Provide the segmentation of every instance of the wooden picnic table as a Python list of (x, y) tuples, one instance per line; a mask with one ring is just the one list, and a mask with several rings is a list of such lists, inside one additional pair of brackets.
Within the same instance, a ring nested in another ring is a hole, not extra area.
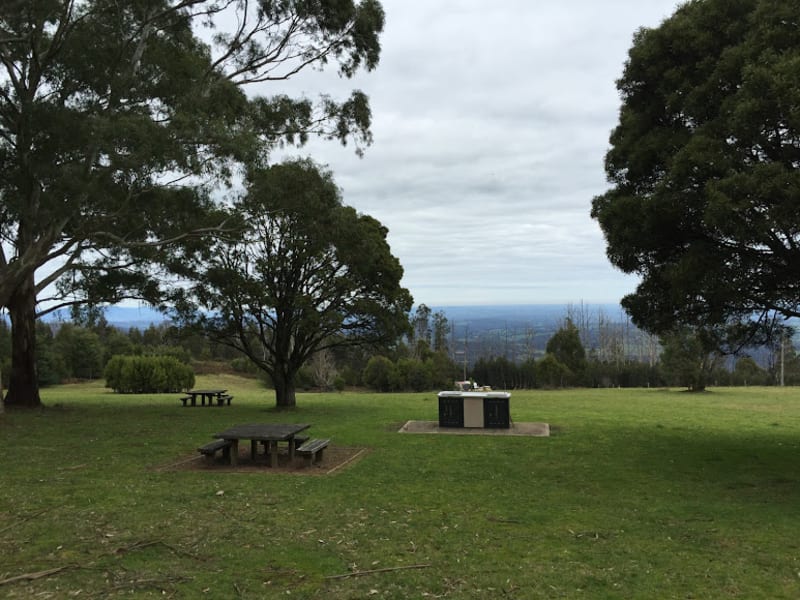
[(222, 405), (220, 400), (227, 390), (225, 389), (196, 389), (187, 391), (186, 393), (190, 400), (191, 406), (196, 406), (198, 396), (200, 399), (201, 405), (205, 406), (207, 400), (209, 406), (215, 404)]
[(239, 440), (251, 440), (251, 458), (255, 460), (258, 442), (262, 442), (267, 446), (270, 459), (270, 467), (278, 467), (278, 442), (287, 441), (290, 461), (294, 459), (295, 449), (294, 439), (297, 434), (309, 428), (311, 424), (288, 424), (259, 423), (255, 424), (243, 424), (235, 425), (221, 432), (214, 434), (216, 438), (232, 442), (230, 454), (230, 465), (236, 465), (238, 460), (238, 448)]

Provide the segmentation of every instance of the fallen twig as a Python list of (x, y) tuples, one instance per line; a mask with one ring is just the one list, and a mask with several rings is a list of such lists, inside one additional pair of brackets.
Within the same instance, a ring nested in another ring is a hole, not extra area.
[(522, 522), (518, 520), (491, 516), (488, 516), (486, 519), (492, 522), (510, 524), (521, 524)]
[(0, 585), (3, 585), (20, 581), (30, 581), (40, 579), (74, 567), (73, 565), (67, 565), (41, 571), (37, 572), (23, 574), (1, 580), (0, 581)]
[(361, 448), (358, 452), (341, 463), (336, 465), (326, 472), (326, 474), (331, 474), (340, 469), (343, 468), (357, 459), (369, 450), (366, 448)]
[(160, 540), (156, 540), (152, 541), (137, 541), (127, 546), (115, 548), (110, 554), (122, 555), (135, 550), (138, 550), (152, 546), (162, 543)]
[(161, 546), (166, 548), (174, 554), (188, 557), (194, 559), (198, 559), (198, 556), (183, 550), (161, 540), (140, 540), (142, 541), (137, 541), (127, 546), (117, 548), (109, 554), (122, 555), (132, 551), (138, 550), (153, 546)]
[(61, 470), (76, 470), (81, 469), (87, 466), (88, 464), (89, 463), (85, 463), (81, 464), (71, 466), (63, 467), (62, 466)]
[(379, 573), (402, 570), (428, 568), (431, 564), (414, 564), (416, 565), (411, 565), (392, 567), (350, 572), (350, 573), (327, 576), (324, 579), (342, 579), (350, 577), (355, 577)]

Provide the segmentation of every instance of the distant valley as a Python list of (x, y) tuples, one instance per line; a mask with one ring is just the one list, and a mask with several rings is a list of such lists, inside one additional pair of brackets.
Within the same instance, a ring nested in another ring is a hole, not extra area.
[[(542, 330), (555, 331), (571, 311), (583, 310), (595, 320), (598, 312), (602, 311), (606, 317), (614, 321), (625, 321), (625, 316), (620, 306), (613, 304), (582, 305), (540, 304), (529, 305), (487, 305), (465, 306), (430, 306), (431, 311), (444, 313), (452, 327), (456, 330), (455, 334), (462, 337), (464, 327), (473, 333), (498, 330), (517, 330), (531, 328)], [(127, 307), (113, 306), (106, 309), (105, 316), (109, 323), (121, 329), (136, 327), (142, 329), (154, 324), (158, 325), (166, 320), (164, 315), (157, 310), (147, 307)], [(53, 320), (68, 320), (68, 316), (54, 316)]]

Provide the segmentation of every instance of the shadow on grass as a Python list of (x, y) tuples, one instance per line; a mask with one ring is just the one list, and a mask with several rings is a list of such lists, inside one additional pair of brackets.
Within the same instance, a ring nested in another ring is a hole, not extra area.
[(760, 502), (769, 501), (797, 501), (800, 497), (800, 462), (797, 457), (800, 446), (800, 434), (793, 430), (782, 431), (777, 426), (762, 430), (750, 430), (739, 433), (704, 430), (656, 428), (621, 429), (607, 440), (609, 454), (616, 455), (621, 464), (640, 471), (642, 475), (669, 483), (710, 487), (726, 492), (734, 493), (741, 498)]

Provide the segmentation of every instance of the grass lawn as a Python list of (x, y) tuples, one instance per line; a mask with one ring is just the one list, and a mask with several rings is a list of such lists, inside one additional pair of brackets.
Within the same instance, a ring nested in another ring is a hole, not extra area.
[[(800, 388), (715, 389), (699, 396), (671, 390), (579, 390), (512, 392), (511, 409), (514, 421), (548, 421), (554, 431), (550, 438), (397, 434), (404, 421), (437, 419), (436, 394), (299, 394), (297, 410), (287, 415), (273, 411), (274, 397), (251, 381), (221, 376), (198, 378), (197, 386), (227, 387), (235, 397), (231, 407), (183, 408), (176, 395), (117, 396), (96, 383), (43, 389), (44, 411), (9, 413), (0, 418), (0, 596), (11, 598), (103, 598), (108, 597), (255, 598), (798, 598), (800, 592)], [(159, 471), (152, 468), (190, 454), (215, 431), (233, 424), (259, 421), (310, 422), (314, 437), (332, 437), (333, 444), (371, 448), (361, 460), (331, 475), (312, 477), (293, 474)]]

